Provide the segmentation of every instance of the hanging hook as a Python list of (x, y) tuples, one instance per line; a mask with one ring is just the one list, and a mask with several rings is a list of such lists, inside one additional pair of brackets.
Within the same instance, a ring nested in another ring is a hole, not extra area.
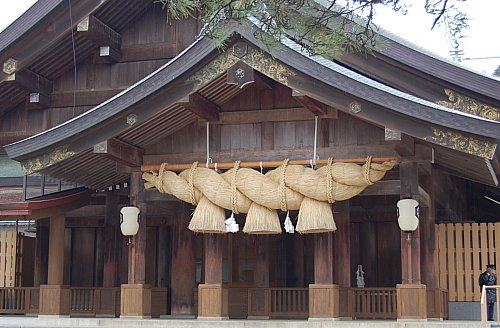
[(217, 165), (218, 165), (217, 161), (214, 165), (214, 169), (217, 173), (218, 170)]
[(263, 174), (263, 163), (261, 160), (259, 166), (260, 164), (260, 173)]
[(314, 149), (312, 163), (313, 161), (314, 166), (316, 166), (317, 154), (317, 141), (318, 123), (318, 116), (315, 116), (315, 121), (314, 138)]
[(212, 159), (210, 157), (209, 150), (210, 146), (209, 137), (210, 130), (209, 126), (209, 122), (207, 120), (206, 125), (206, 157), (207, 155), (206, 164), (206, 168), (208, 168), (209, 163), (212, 163)]

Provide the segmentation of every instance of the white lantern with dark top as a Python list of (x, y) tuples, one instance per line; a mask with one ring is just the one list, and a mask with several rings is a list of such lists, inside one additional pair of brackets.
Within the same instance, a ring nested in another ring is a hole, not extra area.
[(402, 199), (398, 201), (397, 206), (398, 223), (400, 228), (402, 231), (410, 233), (414, 231), (418, 228), (419, 220), (419, 206), (418, 202), (414, 199), (408, 198), (410, 199)]
[(124, 206), (120, 211), (120, 228), (123, 235), (129, 237), (129, 245), (131, 242), (131, 237), (137, 234), (139, 229), (140, 212), (139, 208), (132, 206)]

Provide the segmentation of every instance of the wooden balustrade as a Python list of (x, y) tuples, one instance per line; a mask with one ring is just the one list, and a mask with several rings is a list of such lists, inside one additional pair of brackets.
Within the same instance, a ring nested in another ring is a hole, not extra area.
[(426, 288), (427, 318), (439, 318), (448, 319), (448, 291), (443, 289), (435, 288)]
[(89, 287), (90, 288), (80, 287), (71, 287), (71, 300), (70, 313), (78, 315), (95, 315), (95, 288)]
[(395, 318), (397, 317), (396, 306), (397, 302), (396, 295), (396, 288), (356, 288), (352, 289), (353, 294), (353, 318), (371, 318), (375, 319), (382, 318), (386, 319)]
[(286, 317), (307, 318), (309, 311), (309, 292), (308, 288), (269, 288), (269, 317), (273, 318)]

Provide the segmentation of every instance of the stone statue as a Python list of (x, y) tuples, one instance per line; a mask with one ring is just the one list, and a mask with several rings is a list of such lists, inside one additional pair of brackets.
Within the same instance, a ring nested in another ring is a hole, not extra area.
[(365, 287), (364, 276), (364, 272), (362, 269), (362, 265), (358, 265), (358, 270), (356, 271), (356, 275), (357, 287), (359, 288), (363, 288)]

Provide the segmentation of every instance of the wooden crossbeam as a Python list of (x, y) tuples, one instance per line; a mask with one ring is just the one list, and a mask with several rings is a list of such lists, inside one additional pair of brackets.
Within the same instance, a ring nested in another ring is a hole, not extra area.
[(120, 50), (121, 46), (121, 35), (105, 24), (94, 16), (86, 16), (77, 26), (77, 32), (83, 33), (87, 39), (94, 41), (100, 48), (100, 57), (108, 60), (111, 62), (118, 62), (121, 58), (121, 54)]
[(143, 150), (139, 148), (114, 138), (113, 139), (109, 139), (94, 145), (94, 149), (93, 152), (108, 158), (116, 162), (123, 164), (127, 166), (140, 166), (142, 163)]
[[(245, 111), (223, 112), (219, 112), (219, 119), (210, 123), (215, 124), (241, 124), (241, 122), (245, 122), (245, 124), (251, 124), (269, 122), (282, 122), (305, 121), (309, 121), (314, 120), (314, 115), (309, 111), (303, 108), (299, 107), (297, 108), (283, 108), (268, 110), (251, 110)], [(337, 111), (329, 109), (319, 117), (321, 118), (328, 119), (337, 119)]]
[(217, 121), (219, 118), (219, 107), (215, 104), (205, 98), (197, 93), (193, 93), (185, 97), (178, 102), (183, 107), (192, 112), (201, 118), (210, 121)]

